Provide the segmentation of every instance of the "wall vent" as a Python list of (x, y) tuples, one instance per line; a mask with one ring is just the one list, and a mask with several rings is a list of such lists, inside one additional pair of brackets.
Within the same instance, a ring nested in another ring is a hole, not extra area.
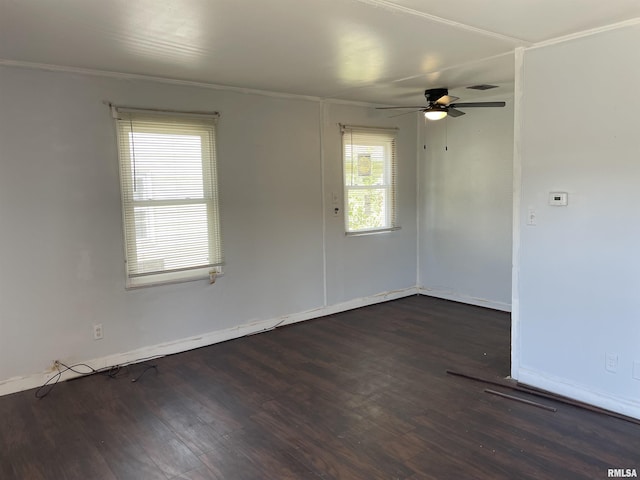
[(475, 85), (467, 87), (466, 86), (467, 89), (482, 90), (487, 90), (495, 88), (497, 88), (499, 87), (495, 85), (483, 84), (478, 84), (480, 85)]

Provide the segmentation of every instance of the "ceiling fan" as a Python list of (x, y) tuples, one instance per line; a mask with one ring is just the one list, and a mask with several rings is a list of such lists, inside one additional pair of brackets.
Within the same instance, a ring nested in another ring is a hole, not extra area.
[(428, 105), (424, 106), (411, 106), (377, 107), (377, 109), (402, 109), (406, 108), (417, 109), (400, 115), (411, 113), (418, 111), (424, 112), (425, 117), (430, 120), (439, 120), (449, 115), (452, 117), (458, 117), (466, 114), (458, 109), (462, 108), (493, 107), (504, 107), (506, 102), (482, 102), (460, 103), (452, 103), (459, 99), (459, 97), (449, 96), (447, 88), (435, 88), (425, 90), (425, 96)]

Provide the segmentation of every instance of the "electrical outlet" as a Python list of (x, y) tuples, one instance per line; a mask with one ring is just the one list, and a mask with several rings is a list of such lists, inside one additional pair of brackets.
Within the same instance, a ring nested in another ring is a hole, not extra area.
[(615, 373), (617, 373), (618, 363), (618, 355), (614, 353), (606, 353), (605, 364), (605, 369), (610, 372)]
[(50, 370), (53, 372), (57, 371), (59, 370), (61, 366), (59, 360), (54, 360), (52, 366)]
[(103, 339), (103, 327), (101, 323), (99, 324), (94, 324), (93, 327), (93, 334), (94, 340), (98, 340)]

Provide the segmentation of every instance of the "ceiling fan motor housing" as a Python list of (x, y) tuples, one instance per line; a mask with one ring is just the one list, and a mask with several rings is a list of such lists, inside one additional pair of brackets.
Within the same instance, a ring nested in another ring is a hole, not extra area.
[(435, 88), (433, 89), (429, 89), (425, 90), (425, 96), (427, 101), (430, 102), (435, 102), (442, 97), (448, 95), (448, 89), (446, 88)]

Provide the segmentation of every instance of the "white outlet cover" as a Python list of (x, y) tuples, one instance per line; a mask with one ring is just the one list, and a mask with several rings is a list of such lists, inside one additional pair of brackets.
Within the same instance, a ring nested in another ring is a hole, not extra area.
[(94, 340), (99, 340), (103, 339), (104, 331), (103, 333), (103, 328), (102, 324), (96, 324), (93, 326), (93, 330)]

